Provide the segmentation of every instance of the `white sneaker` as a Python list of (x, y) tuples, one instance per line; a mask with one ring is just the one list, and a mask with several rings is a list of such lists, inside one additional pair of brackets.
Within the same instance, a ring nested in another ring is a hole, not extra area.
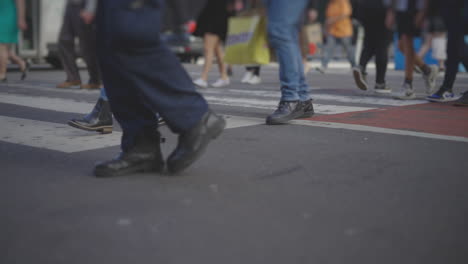
[(439, 72), (439, 68), (435, 65), (431, 65), (429, 66), (431, 70), (430, 73), (426, 74), (423, 74), (423, 79), (425, 80), (426, 86), (426, 92), (428, 95), (432, 95), (435, 92), (438, 74)]
[(244, 75), (241, 81), (241, 83), (248, 83), (248, 82), (254, 75), (251, 73), (253, 72), (247, 71)]
[(210, 85), (213, 87), (218, 88), (228, 86), (230, 84), (230, 80), (228, 79), (218, 79), (218, 80)]
[(409, 84), (405, 82), (401, 88), (399, 90), (392, 93), (392, 97), (396, 99), (407, 100), (413, 99), (415, 98), (415, 94), (412, 86)]
[(259, 76), (255, 75), (253, 75), (247, 82), (248, 84), (255, 85), (260, 84), (262, 80), (261, 79)]
[(207, 88), (208, 86), (208, 85), (207, 81), (204, 80), (200, 78), (199, 78), (194, 81), (192, 82), (198, 87), (203, 88)]

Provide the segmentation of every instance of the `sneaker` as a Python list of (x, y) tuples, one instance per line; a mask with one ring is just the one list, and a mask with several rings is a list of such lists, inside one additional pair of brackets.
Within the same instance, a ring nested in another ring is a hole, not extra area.
[(439, 72), (439, 68), (435, 65), (430, 65), (430, 72), (427, 74), (423, 74), (423, 79), (425, 80), (426, 86), (426, 91), (428, 95), (430, 95), (434, 93), (436, 88), (436, 84), (437, 78)]
[(207, 88), (208, 86), (208, 85), (207, 81), (204, 80), (200, 78), (196, 79), (194, 82), (193, 80), (194, 85), (195, 85), (200, 88)]
[(455, 101), (454, 105), (457, 106), (468, 106), (468, 92), (465, 92), (460, 98)]
[(413, 88), (411, 84), (405, 82), (401, 88), (397, 91), (392, 93), (393, 98), (397, 99), (406, 100), (414, 99), (415, 98), (415, 94)]
[(213, 87), (218, 88), (228, 86), (230, 84), (230, 80), (228, 79), (218, 79), (218, 80), (210, 85)]
[(391, 92), (391, 89), (385, 84), (387, 83), (381, 83), (383, 84), (376, 83), (374, 88), (374, 92), (379, 93), (383, 93), (387, 94)]
[(301, 105), (299, 106), (303, 112), (302, 116), (298, 117), (301, 118), (309, 118), (313, 116), (315, 114), (314, 109), (312, 102), (312, 99), (310, 99), (306, 101), (301, 101), (299, 104)]
[(262, 80), (261, 79), (259, 76), (255, 75), (253, 75), (247, 82), (248, 84), (255, 85), (260, 84)]
[(355, 67), (353, 67), (353, 74), (355, 82), (358, 88), (365, 91), (366, 90), (368, 90), (368, 86), (367, 81), (365, 77), (365, 75), (362, 71), (361, 67), (357, 66)]
[(60, 89), (75, 87), (75, 86), (79, 86), (81, 85), (81, 81), (66, 81), (62, 83), (61, 83), (56, 86), (56, 88), (62, 88)]
[(252, 72), (248, 71), (244, 74), (244, 75), (242, 79), (241, 78), (241, 83), (248, 83), (249, 80), (254, 76)]
[(300, 118), (304, 114), (303, 105), (298, 101), (280, 101), (278, 106), (276, 110), (270, 115), (266, 118), (266, 124), (269, 125), (274, 125), (285, 124), (294, 119)]
[(431, 102), (446, 102), (453, 101), (457, 99), (452, 91), (447, 91), (441, 87), (437, 92), (427, 97), (426, 99)]

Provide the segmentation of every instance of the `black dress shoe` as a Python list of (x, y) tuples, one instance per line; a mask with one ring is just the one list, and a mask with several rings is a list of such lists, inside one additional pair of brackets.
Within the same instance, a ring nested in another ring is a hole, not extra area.
[(104, 100), (100, 98), (94, 107), (92, 112), (80, 119), (73, 119), (68, 122), (69, 125), (73, 127), (89, 131), (93, 131), (100, 132), (103, 134), (112, 133), (113, 123), (112, 115), (110, 107), (109, 102)]
[(304, 112), (302, 108), (302, 104), (298, 101), (280, 101), (278, 107), (275, 111), (275, 112), (268, 116), (266, 120), (266, 124), (268, 125), (272, 125), (285, 124), (294, 119), (299, 118), (303, 115)]
[(313, 116), (315, 114), (314, 109), (312, 102), (312, 99), (308, 99), (310, 100), (300, 102), (300, 108), (301, 108), (303, 112), (302, 116), (299, 117), (301, 118), (309, 118)]
[(191, 129), (183, 134), (179, 135), (177, 147), (171, 154), (167, 160), (168, 171), (173, 174), (181, 171), (188, 167), (201, 156), (210, 140), (217, 138), (222, 132), (226, 125), (226, 121), (221, 117), (213, 113), (209, 110), (202, 118), (200, 122)]
[(121, 152), (117, 157), (111, 160), (97, 164), (94, 170), (95, 177), (110, 177), (141, 172), (162, 172), (164, 168), (164, 162), (160, 146), (161, 138), (159, 132), (153, 131), (150, 136), (146, 135), (136, 139), (135, 146), (130, 149), (131, 150)]

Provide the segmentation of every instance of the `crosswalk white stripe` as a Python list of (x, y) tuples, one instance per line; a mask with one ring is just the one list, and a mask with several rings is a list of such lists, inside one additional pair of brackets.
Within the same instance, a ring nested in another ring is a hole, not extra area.
[[(350, 95), (348, 96), (338, 95), (318, 93), (312, 93), (312, 98), (315, 100), (334, 101), (342, 103), (364, 104), (373, 105), (396, 106), (404, 106), (428, 103), (424, 100), (396, 100), (392, 98), (388, 98), (375, 96), (365, 96), (367, 95), (357, 96)], [(278, 99), (281, 95), (279, 91), (255, 90), (227, 89), (223, 90), (218, 90), (206, 89), (201, 92), (205, 95), (220, 95), (224, 96), (233, 95), (254, 96), (261, 97)]]
[[(70, 127), (68, 125), (14, 117), (0, 116), (0, 125), (2, 128), (0, 131), (0, 141), (33, 147), (69, 153), (84, 151), (116, 146), (120, 145), (121, 132), (115, 131), (111, 134), (102, 135), (93, 132), (89, 132)], [(234, 116), (224, 116), (227, 122), (226, 129), (230, 129), (256, 125), (264, 123), (263, 119), (250, 118)]]
[[(252, 99), (244, 98), (237, 98), (221, 97), (211, 96), (205, 95), (205, 97), (210, 104), (229, 106), (238, 107), (243, 107), (263, 109), (267, 109), (272, 110), (276, 108), (278, 104), (277, 100)], [(316, 113), (321, 114), (337, 114), (351, 112), (363, 111), (375, 109), (375, 108), (366, 107), (348, 106), (334, 105), (330, 105), (314, 104), (314, 108)]]
[(102, 135), (88, 132), (73, 128), (67, 125), (41, 121), (10, 117), (0, 116), (0, 124), (2, 124), (2, 128), (0, 131), (0, 140), (6, 142), (40, 148), (48, 149), (68, 153), (97, 149), (120, 145), (121, 132), (113, 132), (112, 134)]
[[(92, 109), (94, 105), (89, 103), (76, 101), (71, 99), (53, 98), (38, 96), (17, 95), (2, 93), (0, 93), (0, 103), (4, 103), (32, 107), (40, 109), (57, 111), (61, 112), (78, 113), (82, 114), (87, 113)], [(253, 99), (243, 98), (233, 98), (210, 96), (205, 96), (209, 103), (217, 105), (263, 109), (268, 109), (270, 110), (275, 109), (278, 103), (276, 100)], [(314, 104), (315, 112), (321, 114), (336, 114), (350, 112), (371, 110), (375, 108), (351, 106), (328, 105)]]

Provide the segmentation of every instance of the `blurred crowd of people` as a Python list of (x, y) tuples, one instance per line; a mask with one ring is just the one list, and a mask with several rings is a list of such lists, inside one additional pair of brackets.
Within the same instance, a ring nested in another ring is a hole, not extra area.
[[(117, 158), (95, 167), (96, 176), (108, 176), (146, 170), (160, 170), (165, 165), (159, 148), (160, 136), (155, 128), (164, 121), (180, 137), (177, 147), (167, 160), (168, 169), (173, 172), (181, 171), (195, 161), (211, 139), (217, 137), (225, 126), (225, 121), (211, 111), (203, 97), (195, 91), (195, 86), (202, 88), (230, 86), (230, 66), (224, 62), (224, 49), (229, 33), (229, 17), (245, 14), (249, 10), (267, 18), (268, 47), (280, 66), (279, 75), (281, 95), (277, 109), (265, 118), (268, 125), (286, 124), (293, 119), (311, 117), (314, 113), (312, 98), (305, 76), (310, 69), (308, 61), (308, 38), (305, 25), (321, 22), (325, 42), (322, 46), (321, 66), (316, 69), (325, 74), (337, 44), (343, 48), (357, 86), (360, 90), (370, 90), (366, 67), (373, 57), (376, 65), (375, 93), (389, 93), (393, 98), (406, 100), (416, 98), (413, 83), (414, 72), (420, 72), (425, 82), (428, 101), (442, 102), (457, 100), (457, 105), (468, 105), (467, 91), (459, 98), (452, 92), (460, 62), (468, 69), (468, 47), (464, 38), (468, 28), (468, 0), (300, 0), (201, 0), (198, 15), (191, 15), (182, 7), (193, 5), (194, 1), (132, 0), (68, 0), (58, 41), (61, 60), (66, 74), (65, 81), (56, 86), (61, 89), (79, 86), (83, 89), (101, 89), (101, 94), (92, 112), (82, 118), (70, 120), (69, 125), (82, 129), (107, 133), (112, 131), (112, 115), (116, 118), (123, 129), (122, 152)], [(192, 80), (161, 39), (163, 12), (169, 13), (173, 32), (184, 32), (188, 21), (195, 18), (197, 26), (194, 35), (204, 39), (204, 66), (199, 78)], [(26, 78), (29, 65), (15, 55), (12, 45), (17, 43), (18, 30), (27, 28), (24, 18), (24, 0), (0, 0), (0, 81), (6, 81), (6, 64), (9, 59), (18, 64), (23, 73), (22, 79)], [(405, 72), (402, 86), (390, 88), (385, 80), (389, 57), (389, 49), (395, 31), (398, 35), (398, 48), (405, 56)], [(90, 78), (87, 83), (82, 81), (76, 64), (75, 39), (78, 39)], [(260, 84), (260, 65), (246, 65), (246, 72), (241, 83)], [(356, 21), (364, 28), (363, 48), (356, 61), (354, 44), (357, 38)], [(218, 62), (219, 78), (210, 84), (208, 78), (214, 61)], [(430, 48), (437, 63), (429, 66), (423, 58)], [(425, 40), (418, 53), (413, 40), (420, 37)], [(439, 72), (444, 72), (444, 82), (438, 88), (436, 82)], [(168, 2), (168, 7), (164, 10), (164, 2)]]

